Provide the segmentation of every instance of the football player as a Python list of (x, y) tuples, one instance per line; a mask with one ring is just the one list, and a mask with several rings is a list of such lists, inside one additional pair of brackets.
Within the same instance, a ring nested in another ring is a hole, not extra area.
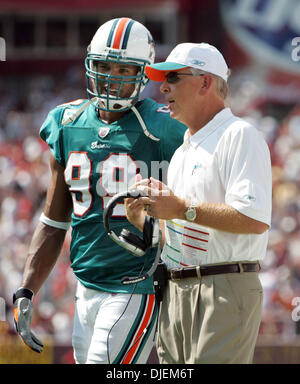
[[(146, 363), (153, 346), (157, 311), (151, 278), (133, 285), (122, 285), (122, 277), (141, 274), (152, 264), (155, 254), (150, 250), (140, 258), (126, 251), (108, 237), (103, 224), (103, 211), (111, 197), (118, 192), (122, 192), (135, 182), (137, 173), (143, 178), (152, 176), (161, 178), (176, 148), (181, 145), (186, 127), (170, 117), (167, 108), (148, 98), (141, 101), (139, 97), (148, 80), (145, 75), (145, 66), (154, 62), (154, 44), (151, 34), (142, 24), (129, 18), (117, 18), (107, 22), (98, 29), (91, 42), (85, 62), (88, 99), (71, 102), (57, 107), (49, 113), (40, 131), (40, 136), (50, 147), (51, 182), (48, 188), (45, 206), (39, 223), (34, 233), (26, 262), (21, 286), (14, 295), (16, 329), (25, 343), (36, 352), (42, 352), (43, 344), (31, 331), (31, 321), (33, 314), (33, 299), (56, 263), (67, 231), (71, 221), (72, 231), (70, 251), (71, 266), (78, 281), (76, 296), (74, 326), (72, 341), (76, 363)], [(125, 227), (134, 232), (134, 228), (126, 219), (124, 204), (119, 204), (113, 211), (111, 226), (115, 233)]]

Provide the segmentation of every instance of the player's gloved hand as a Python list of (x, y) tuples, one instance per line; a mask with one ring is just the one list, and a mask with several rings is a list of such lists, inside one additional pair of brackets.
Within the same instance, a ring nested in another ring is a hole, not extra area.
[(31, 323), (33, 315), (33, 306), (32, 302), (33, 292), (26, 288), (19, 288), (13, 296), (14, 310), (14, 321), (16, 329), (18, 333), (21, 337), (24, 343), (34, 351), (38, 353), (42, 352), (43, 347), (43, 343), (35, 336), (31, 330)]

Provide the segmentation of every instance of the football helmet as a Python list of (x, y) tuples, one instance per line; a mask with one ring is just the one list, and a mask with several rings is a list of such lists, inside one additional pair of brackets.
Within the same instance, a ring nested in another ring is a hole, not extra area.
[[(154, 43), (152, 36), (148, 29), (140, 23), (129, 18), (116, 18), (105, 23), (97, 30), (88, 48), (88, 53), (85, 62), (87, 82), (87, 92), (89, 98), (99, 109), (112, 112), (118, 112), (130, 109), (138, 100), (140, 94), (149, 80), (145, 74), (145, 66), (154, 63), (155, 56)], [(101, 68), (103, 68), (103, 62), (108, 63), (116, 63), (137, 66), (137, 73), (133, 76), (122, 76), (113, 75), (106, 71), (101, 73)], [(124, 83), (134, 85), (132, 94), (125, 98), (121, 96), (122, 87)]]

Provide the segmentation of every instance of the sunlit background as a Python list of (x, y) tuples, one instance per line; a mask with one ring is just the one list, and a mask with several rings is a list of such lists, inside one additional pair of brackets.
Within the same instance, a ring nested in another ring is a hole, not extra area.
[[(271, 151), (273, 171), (273, 211), (268, 250), (260, 275), (264, 290), (263, 316), (254, 359), (254, 363), (300, 363), (300, 357), (300, 192), (300, 1), (296, 0), (122, 0), (0, 0), (0, 120), (0, 363), (73, 363), (71, 337), (73, 322), (75, 279), (70, 268), (69, 255), (70, 232), (66, 239), (60, 259), (35, 300), (35, 315), (32, 328), (46, 344), (45, 350), (40, 356), (26, 349), (14, 332), (12, 309), (12, 294), (19, 287), (30, 240), (41, 213), (49, 180), (48, 146), (39, 139), (39, 129), (49, 110), (60, 104), (79, 98), (86, 98), (84, 61), (88, 44), (99, 25), (115, 17), (130, 17), (143, 23), (151, 32), (156, 43), (156, 61), (164, 60), (176, 44), (183, 42), (207, 42), (216, 46), (224, 55), (233, 73), (229, 81), (230, 93), (228, 102), (234, 113), (252, 122), (264, 135)], [(144, 97), (149, 96), (163, 103), (156, 83), (150, 83), (144, 91)], [(148, 362), (156, 362), (155, 349)]]

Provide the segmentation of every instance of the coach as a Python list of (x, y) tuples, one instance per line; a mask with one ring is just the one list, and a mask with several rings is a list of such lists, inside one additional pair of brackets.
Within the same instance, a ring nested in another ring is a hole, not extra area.
[(205, 43), (198, 44), (184, 43), (176, 46), (165, 62), (159, 63), (146, 67), (146, 76), (155, 81), (162, 81), (160, 89), (164, 95), (172, 117), (188, 126), (183, 144), (174, 154), (168, 170), (168, 186), (153, 179), (147, 187), (143, 180), (136, 185), (148, 192), (149, 196), (127, 203), (127, 212), (129, 220), (141, 228), (143, 209), (150, 215), (164, 220), (165, 240), (162, 257), (168, 268), (168, 282), (163, 298), (160, 315), (157, 350), (160, 363), (180, 364), (187, 363), (251, 363), (261, 319), (262, 305), (262, 288), (258, 275), (259, 263), (265, 256), (271, 217), (271, 199), (272, 189), (270, 156), (268, 147), (259, 131), (244, 120), (235, 116), (225, 104), (229, 71), (222, 54), (214, 47)]

